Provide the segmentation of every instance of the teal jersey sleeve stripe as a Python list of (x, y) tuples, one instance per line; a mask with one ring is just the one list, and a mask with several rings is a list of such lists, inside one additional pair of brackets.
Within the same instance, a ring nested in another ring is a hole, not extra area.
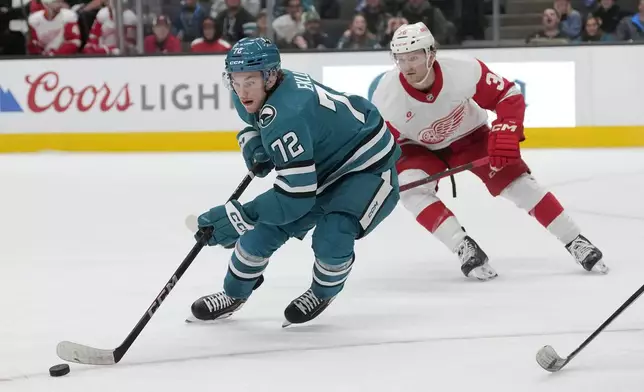
[(318, 187), (318, 195), (341, 178), (348, 174), (360, 171), (379, 170), (392, 165), (398, 158), (400, 154), (393, 136), (389, 131), (384, 121), (380, 121), (378, 125), (363, 142), (355, 147), (345, 159), (341, 161), (341, 165), (328, 175)]
[(311, 160), (309, 161), (297, 162), (297, 165), (291, 165), (285, 168), (280, 169), (276, 169), (277, 178), (275, 179), (274, 188), (276, 191), (295, 198), (309, 197), (314, 196), (317, 190), (317, 176), (315, 162)]

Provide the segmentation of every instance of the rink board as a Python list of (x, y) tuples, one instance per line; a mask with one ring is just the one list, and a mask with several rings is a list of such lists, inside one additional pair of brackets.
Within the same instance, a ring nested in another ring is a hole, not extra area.
[[(169, 56), (7, 60), (3, 62), (0, 78), (0, 152), (25, 152), (49, 150), (72, 151), (228, 151), (238, 149), (234, 134), (246, 125), (237, 115), (230, 92), (222, 81), (223, 55), (183, 55)], [(636, 87), (644, 83), (644, 74), (637, 68), (641, 61), (625, 62), (626, 57), (644, 57), (639, 45), (584, 46), (567, 47), (470, 49), (443, 49), (440, 53), (473, 56), (485, 62), (492, 71), (515, 83), (524, 95), (527, 106), (524, 121), (527, 137), (524, 147), (570, 148), (603, 147), (644, 147), (644, 113)], [(315, 79), (336, 90), (366, 97), (377, 76), (393, 67), (387, 51), (364, 52), (294, 53), (283, 54), (282, 65), (286, 68), (308, 73)], [(607, 68), (611, 70), (611, 78), (599, 78)], [(495, 113), (489, 112), (489, 123), (495, 119)], [(187, 68), (192, 72), (176, 72)]]
[[(138, 133), (84, 133), (62, 134), (0, 134), (0, 153), (49, 151), (88, 152), (178, 152), (239, 151), (235, 130), (227, 132), (170, 132), (156, 133), (152, 132)], [(644, 147), (644, 126), (623, 127), (586, 127), (564, 128), (534, 128), (526, 130), (526, 140), (521, 144), (525, 148), (573, 148)]]

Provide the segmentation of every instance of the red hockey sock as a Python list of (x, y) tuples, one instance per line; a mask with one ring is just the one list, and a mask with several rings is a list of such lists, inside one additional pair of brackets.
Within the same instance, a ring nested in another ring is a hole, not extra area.
[(543, 226), (565, 244), (571, 242), (579, 233), (579, 228), (565, 212), (563, 207), (552, 193), (548, 192), (535, 206), (529, 213)]
[(466, 235), (460, 224), (452, 212), (444, 205), (442, 201), (438, 200), (430, 205), (420, 212), (416, 218), (417, 221), (450, 249), (450, 251), (454, 251), (456, 247), (463, 239)]

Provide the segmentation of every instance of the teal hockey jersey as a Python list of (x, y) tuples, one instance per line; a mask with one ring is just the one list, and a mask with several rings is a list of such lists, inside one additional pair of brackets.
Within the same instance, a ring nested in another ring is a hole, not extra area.
[(277, 176), (273, 188), (243, 206), (252, 219), (266, 224), (283, 225), (299, 219), (312, 209), (318, 196), (347, 176), (357, 172), (369, 172), (378, 173), (393, 168), (400, 155), (400, 150), (376, 107), (369, 101), (359, 96), (348, 95), (338, 92), (315, 81), (307, 74), (283, 69), (284, 76), (258, 113), (248, 114), (236, 95), (233, 100), (240, 118), (259, 131), (263, 145), (275, 166)]

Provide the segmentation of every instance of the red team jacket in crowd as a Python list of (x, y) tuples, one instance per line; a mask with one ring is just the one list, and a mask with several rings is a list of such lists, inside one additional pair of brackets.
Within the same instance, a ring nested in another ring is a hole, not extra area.
[(191, 51), (195, 53), (224, 53), (228, 52), (231, 47), (231, 44), (224, 40), (220, 39), (213, 41), (208, 41), (203, 38), (198, 38), (191, 43)]
[(170, 34), (169, 34), (164, 42), (158, 44), (156, 36), (152, 34), (144, 38), (144, 52), (148, 54), (157, 53), (180, 53), (182, 50), (181, 45), (181, 41), (176, 37)]

